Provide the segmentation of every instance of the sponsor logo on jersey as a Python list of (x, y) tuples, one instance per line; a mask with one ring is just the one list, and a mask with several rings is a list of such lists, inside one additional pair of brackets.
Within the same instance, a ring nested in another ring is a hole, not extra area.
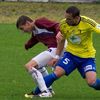
[(80, 44), (81, 40), (79, 36), (75, 35), (71, 35), (69, 39), (71, 43), (72, 42), (74, 44)]

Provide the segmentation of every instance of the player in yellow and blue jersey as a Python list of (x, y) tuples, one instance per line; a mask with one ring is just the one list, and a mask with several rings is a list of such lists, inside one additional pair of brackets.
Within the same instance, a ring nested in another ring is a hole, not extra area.
[[(53, 82), (59, 78), (64, 75), (68, 76), (70, 73), (76, 69), (78, 70), (81, 75), (86, 81), (89, 86), (97, 90), (100, 90), (100, 79), (96, 77), (96, 72), (95, 55), (96, 51), (93, 46), (92, 38), (92, 34), (95, 32), (96, 33), (100, 33), (100, 24), (97, 23), (93, 20), (85, 16), (81, 16), (80, 14), (80, 10), (76, 7), (72, 6), (66, 10), (65, 17), (66, 18), (62, 20), (60, 24), (60, 31), (58, 35), (57, 34), (58, 41), (58, 45), (56, 53), (56, 57), (59, 58), (59, 56), (64, 47), (64, 43), (67, 38), (68, 43), (66, 49), (66, 51), (63, 56), (60, 60), (56, 59), (53, 59), (51, 63), (54, 64), (57, 62), (56, 65), (54, 72), (45, 77), (44, 78), (47, 86), (49, 87)], [(38, 94), (39, 92), (38, 86), (35, 91), (35, 94)]]

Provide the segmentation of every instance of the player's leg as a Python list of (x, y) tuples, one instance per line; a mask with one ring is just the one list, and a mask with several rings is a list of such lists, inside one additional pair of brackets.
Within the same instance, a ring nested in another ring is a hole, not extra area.
[[(48, 75), (48, 73), (45, 67), (42, 66), (46, 66), (49, 61), (54, 57), (55, 57), (56, 53), (56, 48), (49, 48), (49, 49), (41, 53), (37, 56), (34, 58), (33, 58), (36, 62), (37, 60), (38, 66), (38, 70), (42, 73), (43, 77), (47, 75)], [(48, 86), (49, 91), (53, 94), (54, 94), (54, 90), (53, 92), (51, 85), (49, 88)], [(41, 60), (41, 58), (42, 58), (42, 59)]]
[[(56, 48), (50, 48), (52, 49), (48, 49), (48, 50), (41, 53), (32, 59), (32, 60), (36, 61), (38, 65), (37, 69), (42, 73), (43, 77), (49, 74), (48, 73), (48, 72), (45, 67), (42, 66), (46, 66), (46, 65), (53, 57), (54, 55), (55, 57)], [(51, 93), (54, 94), (54, 91), (53, 91), (51, 86), (48, 88)], [(38, 87), (39, 85), (42, 86), (43, 89), (43, 85), (38, 81)], [(44, 85), (46, 86), (45, 83)], [(40, 87), (39, 86), (39, 88), (40, 88)], [(33, 92), (34, 92), (34, 91), (33, 90)], [(40, 92), (40, 91), (39, 90), (39, 92)], [(41, 92), (42, 92), (42, 91), (41, 90)], [(45, 94), (44, 93), (44, 95), (45, 95)]]
[[(32, 76), (37, 83), (37, 85), (38, 85), (41, 92), (44, 92), (45, 89), (47, 91), (48, 90), (45, 84), (44, 80), (42, 75), (40, 75), (41, 73), (39, 73), (40, 71), (37, 70), (37, 69), (42, 68), (41, 71), (43, 75), (45, 75), (48, 74), (47, 70), (44, 68), (43, 70), (43, 66), (46, 65), (52, 59), (52, 56), (49, 54), (49, 52), (45, 51), (41, 53), (35, 57), (28, 64), (26, 64), (26, 67), (29, 70), (31, 69), (32, 71), (29, 72), (32, 72)], [(38, 74), (38, 77), (37, 78), (35, 73), (37, 71), (38, 72), (37, 74)], [(51, 93), (48, 92), (49, 94)], [(30, 67), (32, 67), (30, 68)], [(56, 50), (55, 50), (56, 51)], [(50, 51), (51, 52), (51, 51)], [(36, 68), (35, 68), (36, 67)], [(45, 70), (44, 69), (45, 69)], [(46, 93), (45, 93), (46, 94)]]
[(49, 74), (46, 68), (45, 69), (46, 65), (45, 67), (37, 68), (42, 74), (43, 76), (44, 77)]
[(36, 66), (38, 66), (37, 62), (34, 60), (29, 61), (26, 65), (25, 65), (29, 73), (30, 73), (36, 84), (37, 85), (38, 85), (41, 91), (41, 92), (45, 91), (49, 91), (48, 90), (46, 86), (42, 75), (41, 72), (36, 69)]
[[(55, 71), (52, 73), (44, 77), (45, 82), (47, 87), (51, 86), (55, 80), (56, 80), (65, 74), (65, 73), (64, 69), (58, 66), (56, 66)], [(39, 88), (37, 87), (34, 92), (37, 96), (37, 94), (43, 95), (39, 92), (41, 92)]]
[[(62, 76), (66, 74), (67, 75), (68, 75), (75, 69), (76, 69), (75, 65), (72, 60), (70, 56), (72, 56), (68, 53), (64, 53), (64, 55), (58, 62), (56, 67), (55, 68), (54, 72), (45, 77), (44, 78), (45, 82), (48, 88), (55, 80), (56, 80)], [(39, 92), (39, 88), (37, 87), (35, 91), (35, 94), (38, 94)]]
[(79, 70), (83, 78), (85, 78), (88, 85), (93, 88), (97, 90), (100, 90), (100, 79), (97, 79), (96, 74), (96, 68), (95, 59), (93, 58), (86, 58), (82, 65), (78, 70)]
[[(38, 69), (42, 74), (43, 77), (47, 76), (49, 74), (46, 68), (44, 67), (40, 67), (42, 68), (38, 68)], [(55, 94), (55, 93), (52, 88), (52, 86), (51, 86), (48, 88), (51, 93), (54, 94)]]
[(96, 78), (96, 72), (92, 71), (87, 71), (89, 72), (86, 72), (85, 76), (86, 74), (86, 80), (89, 86), (97, 90), (100, 90), (100, 79)]

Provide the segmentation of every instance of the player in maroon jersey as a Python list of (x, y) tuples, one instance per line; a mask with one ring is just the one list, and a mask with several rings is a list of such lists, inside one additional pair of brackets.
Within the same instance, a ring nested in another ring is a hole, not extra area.
[[(55, 58), (59, 59), (59, 56), (56, 55), (56, 51), (57, 45), (56, 37), (57, 33), (61, 32), (59, 30), (59, 23), (49, 20), (48, 19), (43, 17), (35, 20), (32, 20), (32, 19), (24, 15), (19, 17), (16, 23), (16, 27), (21, 30), (25, 32), (25, 33), (29, 33), (31, 34), (31, 38), (29, 39), (25, 45), (25, 49), (27, 49), (27, 50), (32, 47), (36, 44), (40, 42), (44, 44), (48, 49), (42, 52), (36, 56), (31, 59), (25, 66), (28, 71), (32, 76), (32, 77), (37, 84), (40, 90), (41, 90), (41, 94), (40, 94), (37, 96), (44, 97), (52, 97), (52, 93), (49, 91), (53, 89), (51, 87), (48, 89), (45, 84), (43, 77), (47, 75), (48, 75), (48, 73), (45, 67), (43, 66), (46, 66), (49, 61), (53, 58)], [(25, 97), (33, 97), (34, 95), (33, 91), (31, 94), (25, 94)]]

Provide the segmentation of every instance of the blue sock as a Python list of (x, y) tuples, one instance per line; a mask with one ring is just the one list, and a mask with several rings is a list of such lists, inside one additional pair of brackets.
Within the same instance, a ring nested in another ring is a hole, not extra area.
[[(58, 78), (55, 73), (52, 73), (44, 77), (45, 82), (47, 87), (50, 87), (54, 81), (58, 79)], [(36, 95), (40, 93), (41, 93), (40, 89), (37, 87), (36, 87), (34, 92)]]
[(97, 90), (100, 90), (100, 79), (96, 79), (96, 82), (92, 85), (89, 86)]

